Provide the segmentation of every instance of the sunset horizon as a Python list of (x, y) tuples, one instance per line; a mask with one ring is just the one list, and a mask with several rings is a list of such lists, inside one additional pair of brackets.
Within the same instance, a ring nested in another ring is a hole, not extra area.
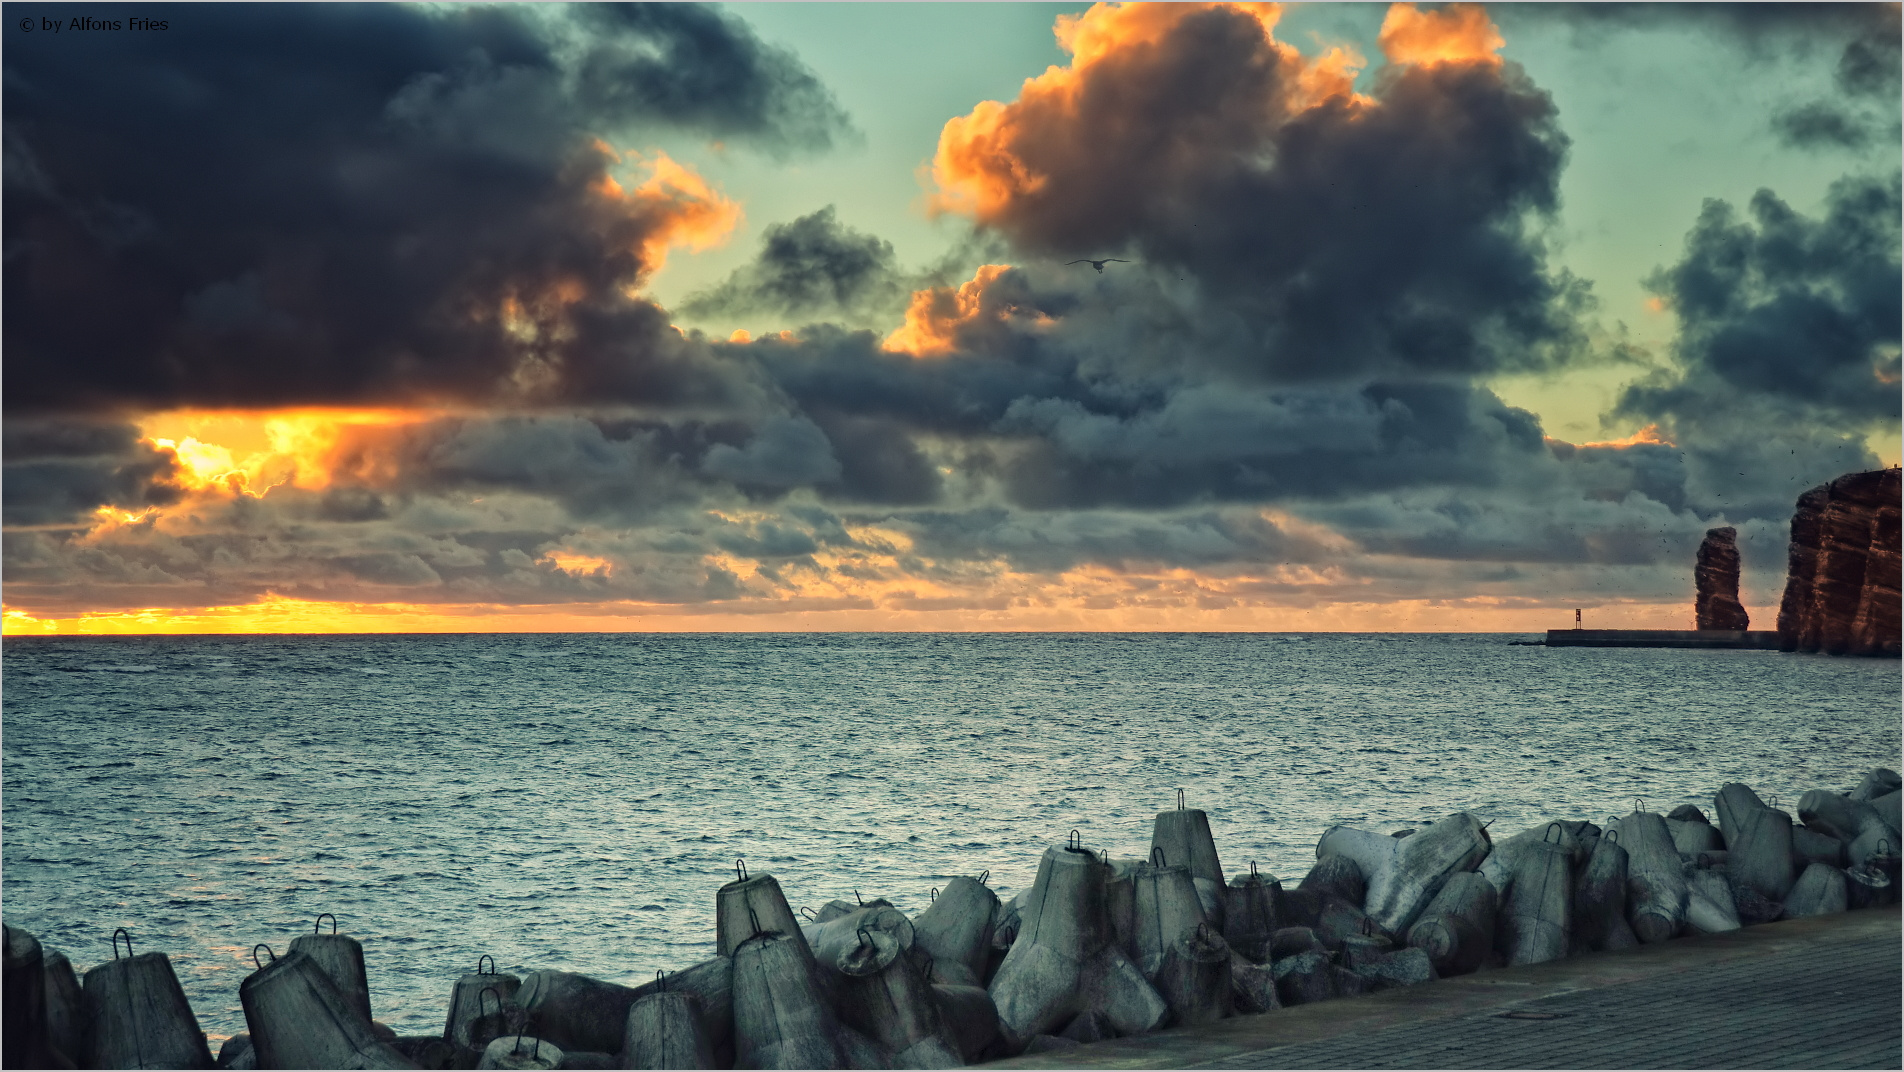
[[(1897, 6), (1744, 9), (1198, 3), (1178, 5), (747, 5), (665, 8), (186, 8), (163, 30), (40, 19), (10, 42), (6, 427), (4, 634), (533, 631), (1531, 631), (1570, 626), (1575, 608), (1607, 628), (1684, 628), (1692, 615), (1694, 552), (1708, 528), (1738, 528), (1744, 602), (1758, 628), (1776, 616), (1793, 504), (1809, 487), (1899, 462)], [(911, 64), (897, 42), (932, 42)]]

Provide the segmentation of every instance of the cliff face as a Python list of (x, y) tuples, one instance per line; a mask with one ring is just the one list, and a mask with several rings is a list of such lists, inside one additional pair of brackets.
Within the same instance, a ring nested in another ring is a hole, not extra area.
[(1821, 651), (1832, 654), (1895, 655), (1900, 654), (1900, 472), (1894, 469), (1846, 475), (1800, 496), (1792, 522), (1787, 583), (1777, 624), (1783, 649), (1789, 651)]
[(1737, 532), (1732, 526), (1708, 530), (1697, 555), (1695, 572), (1696, 590), (1696, 627), (1700, 630), (1745, 630), (1749, 628), (1749, 617), (1738, 597), (1740, 557), (1736, 542)]

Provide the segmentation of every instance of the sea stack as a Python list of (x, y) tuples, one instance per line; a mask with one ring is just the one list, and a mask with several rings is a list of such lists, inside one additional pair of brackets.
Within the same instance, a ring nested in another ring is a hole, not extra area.
[(1696, 585), (1696, 621), (1698, 630), (1748, 630), (1749, 617), (1738, 597), (1740, 565), (1736, 528), (1722, 527), (1708, 530), (1697, 554), (1695, 575)]
[(1820, 651), (1833, 654), (1898, 656), (1900, 649), (1900, 571), (1899, 470), (1889, 469), (1846, 475), (1801, 495), (1792, 522), (1787, 584), (1778, 619), (1781, 647), (1788, 651)]

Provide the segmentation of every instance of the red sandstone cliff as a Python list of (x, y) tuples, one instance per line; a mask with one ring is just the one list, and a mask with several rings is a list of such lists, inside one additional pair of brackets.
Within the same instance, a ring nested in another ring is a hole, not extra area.
[(1895, 469), (1845, 475), (1800, 497), (1792, 522), (1787, 585), (1781, 604), (1777, 626), (1784, 651), (1821, 651), (1832, 654), (1899, 655), (1900, 647), (1900, 471)]
[(1709, 529), (1698, 551), (1695, 570), (1696, 594), (1696, 628), (1700, 630), (1749, 630), (1749, 617), (1738, 597), (1740, 557), (1736, 542), (1737, 532), (1734, 527)]

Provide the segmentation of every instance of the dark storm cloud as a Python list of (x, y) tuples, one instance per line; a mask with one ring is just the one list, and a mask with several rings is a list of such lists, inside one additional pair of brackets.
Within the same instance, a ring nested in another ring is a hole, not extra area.
[(1336, 93), (1313, 103), (1313, 86), (1327, 77), (1237, 9), (1215, 8), (1184, 14), (1166, 31), (1073, 65), (1061, 87), (1032, 88), (1000, 111), (979, 111), (946, 127), (935, 167), (952, 205), (967, 197), (980, 224), (1004, 234), (1024, 252), (1062, 259), (1123, 253), (1166, 273), (1187, 276), (1247, 323), (1255, 338), (1242, 367), (1281, 381), (1421, 373), (1471, 375), (1553, 364), (1574, 354), (1584, 288), (1551, 269), (1537, 231), (1556, 209), (1558, 180), (1568, 147), (1552, 101), (1515, 66), (1489, 60), (1388, 66), (1378, 76), (1371, 100)]
[(760, 314), (787, 317), (807, 317), (858, 310), (870, 305), (889, 306), (902, 305), (908, 288), (899, 280), (892, 244), (876, 236), (853, 229), (837, 221), (833, 205), (813, 213), (766, 229), (759, 256), (712, 289), (693, 295), (681, 304), (680, 312), (696, 317)]
[[(177, 6), (168, 32), (22, 36), (6, 53), (6, 402), (11, 411), (103, 405), (250, 405), (498, 395), (682, 401), (725, 397), (733, 385), (676, 352), (663, 314), (625, 293), (653, 269), (657, 248), (707, 206), (705, 196), (677, 189), (619, 191), (603, 185), (616, 160), (592, 139), (674, 127), (784, 152), (822, 147), (845, 129), (841, 113), (811, 74), (789, 55), (761, 44), (739, 20), (690, 4), (446, 9), (395, 5)], [(150, 12), (98, 7), (88, 13), (106, 19)]]
[(1746, 47), (1748, 56), (1759, 58), (1826, 48), (1855, 57), (1845, 62), (1860, 72), (1867, 71), (1875, 56), (1897, 51), (1898, 7), (1890, 3), (1749, 2), (1745, 3), (1558, 3), (1493, 5), (1488, 10), (1505, 28), (1565, 22), (1575, 25), (1581, 43), (1596, 42), (1608, 30), (1653, 30), (1689, 26), (1726, 34)]
[(87, 521), (95, 508), (107, 504), (133, 512), (176, 502), (180, 492), (173, 482), (177, 466), (175, 455), (140, 442), (137, 428), (112, 421), (52, 418), (9, 418), (1, 429), (0, 502), (4, 502), (4, 523), (9, 526), (68, 525)]
[(1777, 113), (1772, 120), (1773, 130), (1783, 142), (1794, 147), (1808, 149), (1831, 147), (1850, 149), (1862, 148), (1873, 140), (1874, 132), (1859, 114), (1827, 101), (1816, 101)]
[(1724, 407), (1724, 397), (1756, 397), (1808, 406), (1838, 419), (1859, 422), (1896, 418), (1899, 412), (1898, 361), (1901, 303), (1899, 179), (1895, 174), (1883, 179), (1849, 177), (1831, 186), (1823, 219), (1803, 217), (1767, 189), (1754, 195), (1745, 218), (1727, 201), (1708, 200), (1687, 240), (1683, 259), (1649, 278), (1649, 287), (1668, 301), (1679, 321), (1674, 374), (1628, 390), (1620, 405), (1627, 412), (1698, 419)]
[(1560, 4), (1506, 4), (1490, 8), (1506, 27), (1545, 24), (1558, 20), (1574, 24), (1577, 44), (1600, 44), (1609, 31), (1694, 28), (1735, 45), (1737, 56), (1756, 65), (1797, 60), (1810, 62), (1836, 55), (1832, 78), (1839, 97), (1792, 102), (1771, 116), (1771, 130), (1782, 142), (1799, 149), (1860, 149), (1880, 139), (1895, 140), (1901, 64), (1899, 7), (1892, 3), (1686, 3), (1682, 4), (1564, 3)]

